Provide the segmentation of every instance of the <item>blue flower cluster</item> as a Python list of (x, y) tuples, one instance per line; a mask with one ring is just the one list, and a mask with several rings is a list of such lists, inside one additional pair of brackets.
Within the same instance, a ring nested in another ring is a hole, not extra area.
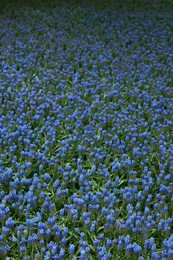
[(172, 32), (173, 20), (172, 14), (119, 13), (106, 9), (102, 12), (91, 8), (80, 8), (74, 9), (57, 7), (46, 11), (25, 9), (23, 13), (12, 18), (5, 15), (1, 21), (1, 52), (0, 107), (0, 256), (5, 259), (31, 259), (58, 260), (63, 259), (76, 260), (99, 259), (103, 260), (114, 259), (173, 259), (173, 117), (173, 36)]

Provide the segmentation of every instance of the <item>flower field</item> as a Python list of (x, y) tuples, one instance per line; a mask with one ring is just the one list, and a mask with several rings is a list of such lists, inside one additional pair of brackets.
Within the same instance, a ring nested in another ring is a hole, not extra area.
[(173, 12), (119, 12), (110, 8), (98, 9), (91, 6), (85, 8), (81, 6), (70, 7), (66, 4), (47, 8), (23, 7), (10, 15), (1, 14), (0, 25), (0, 56), (1, 60), (0, 93), (0, 260), (43, 260), (109, 260), (136, 260), (173, 259), (173, 79)]

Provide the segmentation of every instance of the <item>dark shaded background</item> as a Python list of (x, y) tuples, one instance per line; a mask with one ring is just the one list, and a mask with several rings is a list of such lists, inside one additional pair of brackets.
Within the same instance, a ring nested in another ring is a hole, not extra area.
[(3, 14), (7, 14), (15, 12), (13, 11), (15, 10), (27, 7), (31, 7), (34, 9), (38, 9), (38, 8), (42, 10), (48, 8), (55, 8), (59, 6), (64, 6), (64, 5), (68, 6), (72, 8), (82, 7), (83, 8), (93, 7), (97, 9), (102, 9), (109, 8), (117, 10), (132, 11), (136, 12), (141, 11), (145, 11), (152, 12), (156, 11), (161, 12), (173, 12), (173, 0), (95, 0), (97, 1), (91, 0), (1, 0), (0, 3), (0, 13)]

